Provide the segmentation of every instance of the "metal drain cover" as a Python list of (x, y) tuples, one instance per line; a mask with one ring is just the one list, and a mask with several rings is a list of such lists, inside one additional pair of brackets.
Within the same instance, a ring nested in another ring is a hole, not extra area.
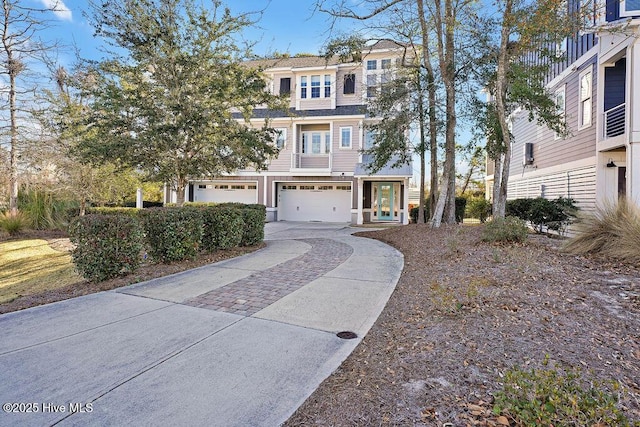
[(337, 336), (338, 337), (342, 339), (352, 339), (357, 338), (357, 334), (353, 332), (349, 331), (343, 331), (336, 334)]

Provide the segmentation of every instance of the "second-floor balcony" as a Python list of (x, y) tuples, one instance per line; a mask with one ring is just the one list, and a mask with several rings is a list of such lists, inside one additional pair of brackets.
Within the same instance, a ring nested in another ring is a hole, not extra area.
[(332, 153), (320, 154), (291, 153), (291, 172), (305, 172), (307, 173), (311, 171), (316, 172), (325, 172), (330, 173), (332, 166)]
[(604, 112), (604, 121), (603, 119), (604, 127), (604, 138), (610, 138), (621, 135), (625, 133), (625, 120), (626, 104), (622, 103)]

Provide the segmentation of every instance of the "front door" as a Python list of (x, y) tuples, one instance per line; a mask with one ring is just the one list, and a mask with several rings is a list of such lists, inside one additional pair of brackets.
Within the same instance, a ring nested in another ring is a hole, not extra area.
[(377, 214), (378, 220), (387, 221), (393, 220), (393, 212), (394, 214), (393, 205), (394, 196), (393, 193), (393, 183), (378, 183), (377, 185), (378, 189), (377, 194), (377, 205), (378, 209)]

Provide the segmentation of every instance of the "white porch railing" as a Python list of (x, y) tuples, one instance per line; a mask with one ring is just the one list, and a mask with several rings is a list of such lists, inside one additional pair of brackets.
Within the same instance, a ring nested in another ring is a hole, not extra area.
[(625, 108), (626, 104), (623, 103), (604, 112), (604, 139), (609, 138), (624, 134), (625, 132)]

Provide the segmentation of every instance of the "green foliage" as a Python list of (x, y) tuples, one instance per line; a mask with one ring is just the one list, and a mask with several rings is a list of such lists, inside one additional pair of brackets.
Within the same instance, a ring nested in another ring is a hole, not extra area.
[(640, 207), (623, 199), (617, 203), (598, 208), (594, 214), (582, 216), (576, 225), (577, 234), (567, 242), (564, 248), (567, 252), (578, 254), (597, 254), (614, 258), (632, 265), (640, 264), (640, 223)]
[(113, 215), (122, 215), (134, 217), (137, 216), (140, 210), (135, 208), (121, 207), (92, 207), (87, 209), (87, 214)]
[(573, 222), (578, 209), (572, 199), (559, 197), (561, 198), (550, 200), (540, 197), (533, 199), (517, 199), (508, 201), (506, 207), (506, 214), (518, 217), (526, 221), (530, 221), (537, 233), (543, 233), (545, 227), (550, 230), (554, 230), (560, 232), (561, 234), (565, 232), (568, 225)]
[(534, 369), (526, 371), (516, 367), (506, 372), (504, 379), (504, 388), (496, 394), (494, 413), (508, 415), (518, 426), (627, 426), (632, 425), (617, 405), (617, 398), (615, 393), (619, 387), (618, 383), (612, 382), (608, 384), (583, 379), (580, 371), (575, 369)]
[[(424, 203), (423, 212), (424, 210), (424, 222), (426, 223), (429, 221), (430, 217), (430, 208), (428, 200), (427, 199)], [(419, 212), (419, 207), (415, 207), (411, 208), (410, 212), (410, 216), (411, 220), (413, 223), (417, 223), (418, 216)]]
[(202, 249), (205, 251), (213, 251), (219, 249), (227, 249), (240, 246), (245, 228), (245, 224), (241, 210), (231, 207), (221, 206), (202, 207), (200, 210), (203, 218), (204, 230), (202, 241)]
[(129, 216), (121, 215), (102, 215), (96, 214), (76, 218), (71, 224), (69, 228), (70, 239), (76, 246), (72, 253), (73, 261), (77, 270), (83, 277), (96, 282), (119, 276), (124, 273), (134, 271), (139, 265), (141, 261), (140, 255), (143, 248), (143, 236), (142, 229), (137, 219)]
[(455, 197), (455, 214), (456, 222), (458, 223), (462, 223), (464, 218), (466, 208), (467, 200), (465, 197)]
[(266, 218), (266, 209), (265, 205), (254, 204), (248, 205), (242, 210), (242, 214), (245, 225), (241, 243), (242, 246), (251, 246), (260, 243), (264, 240), (264, 225)]
[(19, 233), (30, 225), (29, 218), (23, 213), (19, 211), (16, 215), (11, 215), (8, 211), (0, 215), (0, 229), (2, 229), (10, 235), (13, 236)]
[(520, 243), (526, 240), (528, 233), (528, 229), (524, 220), (513, 216), (508, 216), (505, 218), (494, 218), (493, 220), (486, 223), (482, 235), (482, 240), (486, 242), (497, 243)]
[(177, 208), (153, 208), (140, 211), (139, 215), (143, 220), (147, 246), (149, 254), (154, 261), (158, 262), (167, 263), (195, 258), (199, 250), (203, 234), (203, 218), (198, 209), (191, 208), (187, 209)]
[(20, 210), (29, 217), (30, 226), (35, 229), (65, 229), (68, 225), (70, 219), (69, 214), (69, 210), (78, 206), (75, 202), (68, 200), (60, 200), (50, 191), (36, 189), (20, 190), (18, 197), (18, 205)]
[(270, 108), (288, 110), (288, 103), (264, 90), (267, 82), (261, 70), (248, 67), (242, 63), (247, 53), (237, 42), (242, 31), (252, 24), (248, 15), (235, 16), (217, 0), (206, 5), (190, 0), (179, 0), (167, 2), (114, 0), (91, 2), (92, 19), (98, 34), (122, 52), (122, 57), (115, 56), (98, 63), (93, 73), (95, 82), (90, 89), (91, 100), (84, 124), (95, 134), (83, 139), (76, 152), (93, 162), (120, 159), (126, 164), (139, 169), (158, 181), (173, 183), (180, 199), (189, 176), (212, 176), (250, 167), (262, 170), (279, 151), (274, 142), (276, 133), (266, 119), (263, 127), (255, 127), (249, 122), (255, 105), (265, 105)]
[(468, 199), (466, 210), (466, 215), (471, 218), (475, 218), (479, 219), (481, 223), (485, 223), (487, 218), (491, 213), (492, 206), (490, 202), (483, 197), (477, 197)]

